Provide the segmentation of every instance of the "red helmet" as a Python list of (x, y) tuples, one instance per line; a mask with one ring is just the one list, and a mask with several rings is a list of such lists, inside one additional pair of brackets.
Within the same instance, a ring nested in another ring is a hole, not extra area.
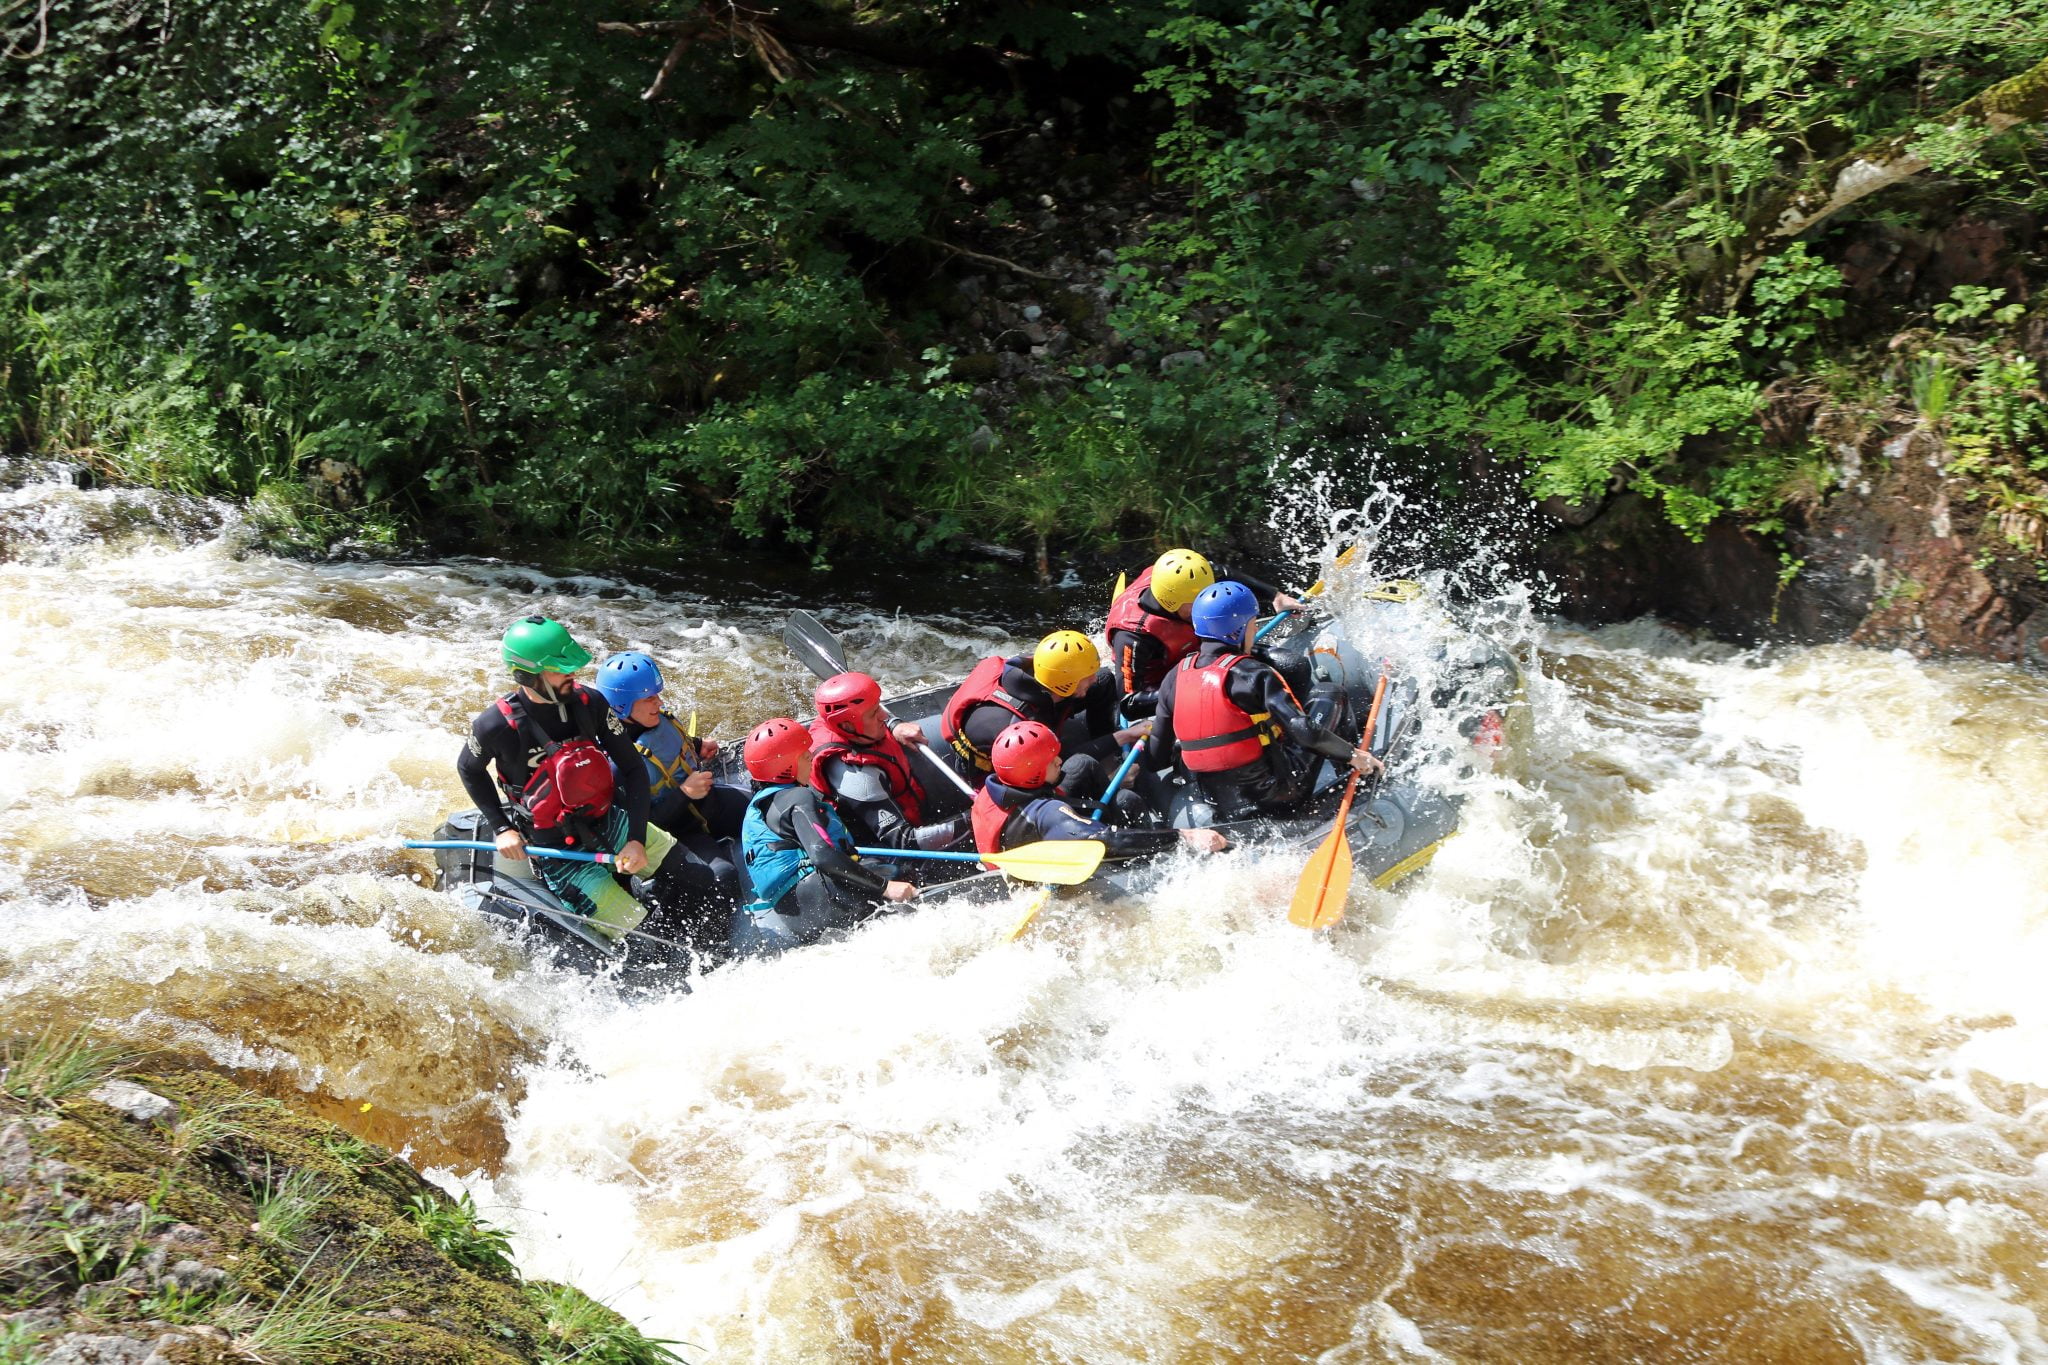
[(994, 741), (991, 752), (994, 775), (999, 781), (1011, 786), (1029, 788), (1043, 784), (1048, 762), (1060, 755), (1060, 743), (1056, 734), (1045, 725), (1031, 721), (1019, 721), (1006, 727)]
[(807, 729), (792, 719), (778, 717), (762, 723), (751, 732), (744, 744), (744, 760), (749, 773), (757, 782), (770, 783), (795, 781), (799, 762), (811, 747), (812, 739)]
[(843, 672), (820, 683), (813, 694), (818, 718), (836, 724), (841, 720), (855, 717), (881, 701), (883, 691), (876, 679), (864, 673)]

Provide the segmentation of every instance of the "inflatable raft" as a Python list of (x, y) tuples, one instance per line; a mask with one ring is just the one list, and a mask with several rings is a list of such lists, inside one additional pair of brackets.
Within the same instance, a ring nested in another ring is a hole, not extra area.
[[(1397, 580), (1371, 589), (1356, 642), (1333, 626), (1310, 627), (1297, 618), (1258, 646), (1283, 672), (1316, 721), (1351, 738), (1362, 733), (1384, 654), (1393, 653), (1395, 674), (1370, 746), (1387, 771), (1361, 786), (1347, 821), (1356, 877), (1388, 887), (1425, 867), (1458, 827), (1461, 800), (1424, 780), (1450, 763), (1484, 765), (1514, 761), (1525, 746), (1526, 712), (1521, 671), (1509, 654), (1480, 640), (1414, 630), (1419, 615), (1432, 611), (1419, 585)], [(614, 942), (605, 938), (537, 881), (499, 872), (489, 851), (440, 850), (437, 887), (516, 928), (567, 965), (659, 980), (739, 951), (754, 954), (843, 932), (857, 923), (805, 925), (799, 935), (767, 937), (743, 922), (731, 937), (720, 915), (656, 905), (639, 931)], [(1154, 774), (1167, 798), (1166, 821), (1175, 827), (1214, 826), (1237, 844), (1310, 848), (1327, 836), (1349, 771), (1325, 760), (1317, 769), (1314, 796), (1285, 818), (1219, 819), (1190, 780), (1172, 770)], [(887, 701), (892, 718), (919, 723), (930, 744), (912, 756), (928, 796), (928, 819), (941, 819), (967, 809), (968, 799), (936, 765), (953, 762), (938, 723), (954, 687), (920, 689)], [(924, 888), (913, 906), (1006, 896), (1016, 885), (997, 872), (973, 872), (973, 864), (917, 864)], [(1114, 898), (1141, 894), (1157, 883), (1165, 854), (1110, 864), (1076, 891)], [(846, 662), (833, 638), (799, 637), (792, 626), (791, 646), (817, 674), (828, 675)], [(435, 835), (443, 839), (485, 839), (476, 811), (453, 816)], [(748, 786), (735, 744), (722, 753), (720, 781)], [(1450, 725), (1424, 726), (1425, 711), (1448, 717)], [(1437, 640), (1416, 660), (1416, 638)], [(807, 616), (806, 631), (823, 633)]]

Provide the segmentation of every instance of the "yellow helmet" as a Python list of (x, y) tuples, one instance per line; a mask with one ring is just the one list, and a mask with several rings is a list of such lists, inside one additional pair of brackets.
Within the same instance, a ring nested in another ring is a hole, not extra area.
[(1100, 655), (1093, 641), (1078, 631), (1062, 630), (1048, 635), (1038, 645), (1033, 657), (1033, 674), (1036, 680), (1056, 697), (1065, 698), (1071, 696), (1096, 674), (1100, 666)]
[(1166, 611), (1177, 613), (1193, 601), (1200, 592), (1214, 584), (1215, 576), (1212, 566), (1204, 556), (1190, 549), (1178, 548), (1163, 553), (1154, 563), (1150, 585), (1152, 595)]

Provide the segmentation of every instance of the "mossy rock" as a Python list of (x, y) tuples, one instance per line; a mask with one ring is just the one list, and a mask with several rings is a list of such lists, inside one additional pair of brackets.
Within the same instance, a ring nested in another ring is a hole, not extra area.
[(984, 353), (957, 357), (951, 367), (951, 377), (965, 383), (987, 383), (997, 378), (1000, 371), (997, 357), (993, 354)]
[[(296, 1358), (389, 1362), (393, 1365), (490, 1365), (575, 1359), (665, 1359), (611, 1312), (560, 1286), (524, 1282), (498, 1251), (504, 1241), (390, 1152), (206, 1071), (135, 1076), (143, 1088), (176, 1104), (175, 1113), (143, 1121), (82, 1091), (55, 1100), (0, 1093), (0, 1219), (11, 1255), (0, 1256), (0, 1342), (50, 1351), (69, 1337), (117, 1334), (156, 1344), (169, 1358), (192, 1363), (277, 1353), (264, 1338), (309, 1320), (332, 1337)], [(578, 1352), (592, 1334), (636, 1346), (638, 1354)], [(427, 1216), (444, 1232), (441, 1246), (422, 1227)]]

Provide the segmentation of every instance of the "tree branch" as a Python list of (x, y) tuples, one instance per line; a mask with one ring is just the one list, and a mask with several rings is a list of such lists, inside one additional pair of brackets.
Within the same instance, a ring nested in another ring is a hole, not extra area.
[(913, 239), (921, 243), (939, 248), (966, 259), (1007, 270), (1020, 275), (1041, 280), (1058, 281), (1061, 277), (1039, 272), (1003, 258), (962, 247), (935, 237), (921, 235)]
[[(1830, 162), (1806, 183), (1773, 199), (1765, 208), (1738, 258), (1733, 293), (1739, 295), (1759, 268), (1782, 244), (1806, 233), (1861, 199), (1926, 170), (1931, 162), (1915, 150), (1923, 139), (1910, 133), (1870, 142)], [(2018, 125), (2048, 117), (2048, 59), (2027, 71), (1990, 87), (1938, 117), (1937, 122), (1967, 142), (1976, 144)]]

